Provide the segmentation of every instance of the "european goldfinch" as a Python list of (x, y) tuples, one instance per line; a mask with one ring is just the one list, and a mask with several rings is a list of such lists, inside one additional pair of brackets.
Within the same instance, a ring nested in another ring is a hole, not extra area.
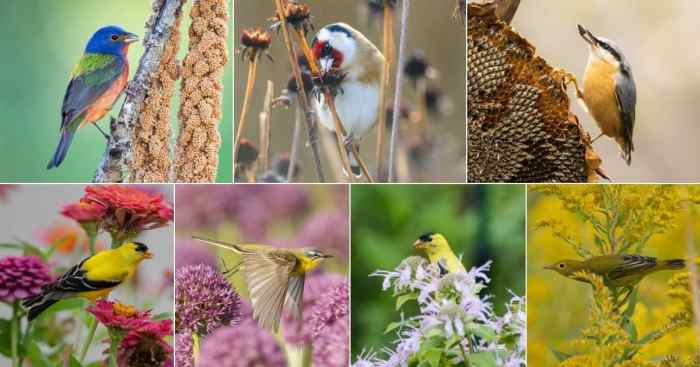
[[(339, 86), (339, 92), (335, 99), (335, 104), (338, 115), (348, 135), (346, 141), (347, 147), (358, 144), (377, 122), (378, 115), (381, 78), (384, 57), (377, 47), (361, 33), (345, 23), (335, 23), (323, 27), (318, 33), (312, 43), (312, 51), (322, 74), (326, 73), (334, 69), (345, 75)], [(331, 131), (335, 131), (335, 122), (330, 110), (321, 97), (314, 100), (314, 107), (322, 125)], [(360, 175), (360, 169), (357, 161), (350, 153), (350, 163), (353, 174)]]
[[(274, 333), (278, 331), (284, 304), (289, 306), (295, 317), (301, 318), (304, 285), (306, 273), (317, 267), (323, 259), (332, 257), (315, 248), (285, 249), (265, 245), (251, 244), (231, 244), (215, 240), (193, 237), (197, 240), (233, 251), (242, 257), (241, 263), (244, 276), (250, 295), (253, 311), (253, 318), (264, 328)], [(233, 271), (239, 270), (237, 265)]]
[(427, 233), (420, 236), (413, 244), (414, 249), (420, 250), (424, 252), (428, 258), (430, 262), (438, 265), (442, 274), (460, 271), (466, 271), (464, 266), (453, 252), (445, 236), (439, 233)]
[(134, 242), (122, 244), (119, 248), (100, 251), (72, 267), (54, 282), (43, 286), (41, 294), (24, 300), (22, 304), (28, 311), (28, 320), (32, 322), (39, 314), (58, 301), (66, 298), (81, 297), (86, 298), (92, 301), (108, 296), (111, 291), (125, 281), (131, 275), (142, 260), (154, 257), (148, 250), (147, 246), (141, 243)]

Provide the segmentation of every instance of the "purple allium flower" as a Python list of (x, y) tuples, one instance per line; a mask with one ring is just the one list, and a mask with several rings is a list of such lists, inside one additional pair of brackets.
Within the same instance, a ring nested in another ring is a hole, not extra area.
[(315, 272), (306, 276), (303, 298), (302, 320), (298, 320), (292, 316), (289, 312), (285, 312), (282, 317), (285, 340), (292, 344), (304, 344), (312, 341), (314, 307), (319, 303), (323, 301), (323, 296), (326, 290), (336, 287), (346, 280), (341, 275), (325, 273)]
[(324, 293), (314, 307), (311, 320), (312, 326), (312, 334), (314, 350), (313, 361), (313, 366), (343, 367), (348, 365), (349, 340), (348, 339), (348, 310), (349, 294), (347, 280), (342, 282)]
[(20, 300), (40, 294), (42, 286), (50, 282), (51, 278), (48, 267), (38, 256), (9, 256), (0, 260), (0, 300), (9, 303)]
[(325, 249), (329, 249), (336, 250), (332, 253), (342, 259), (347, 259), (348, 254), (349, 232), (348, 216), (347, 211), (333, 210), (324, 210), (317, 213), (306, 222), (297, 236), (297, 243), (301, 246), (319, 246)]
[(241, 311), (240, 301), (239, 297), (225, 277), (215, 269), (207, 265), (201, 264), (199, 265), (191, 265), (177, 269), (175, 277), (176, 284), (175, 299), (177, 312), (175, 321), (177, 333), (194, 332), (202, 336), (207, 335), (219, 327), (233, 325), (239, 320)]
[(176, 366), (181, 367), (194, 367), (193, 354), (193, 342), (192, 335), (187, 332), (183, 333), (177, 333), (175, 336), (175, 358)]
[(282, 367), (286, 366), (285, 355), (272, 335), (258, 326), (252, 318), (247, 318), (234, 327), (221, 327), (203, 340), (198, 367), (249, 367), (253, 366)]
[(175, 263), (176, 269), (178, 269), (185, 266), (203, 264), (208, 265), (213, 268), (217, 268), (217, 257), (206, 244), (185, 238), (177, 238), (176, 241)]

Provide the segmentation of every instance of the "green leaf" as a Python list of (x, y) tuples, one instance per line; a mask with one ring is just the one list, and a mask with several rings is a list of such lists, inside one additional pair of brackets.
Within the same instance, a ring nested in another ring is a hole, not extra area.
[(49, 367), (50, 365), (49, 361), (45, 357), (43, 352), (39, 349), (38, 345), (35, 341), (34, 343), (30, 343), (27, 352), (27, 356), (31, 363), (31, 367)]
[(387, 327), (384, 332), (384, 334), (387, 334), (400, 327), (405, 323), (401, 322), (391, 322)]
[(497, 340), (497, 336), (494, 331), (489, 327), (485, 325), (475, 324), (470, 324), (466, 329), (468, 333), (479, 336), (481, 338), (492, 342)]
[(426, 361), (430, 367), (440, 367), (440, 362), (442, 358), (443, 354), (443, 350), (436, 348), (432, 348), (422, 353), (419, 358), (421, 364)]
[(69, 367), (83, 367), (81, 363), (71, 354), (70, 356), (69, 363)]
[(569, 354), (552, 349), (551, 350), (552, 352), (555, 356), (559, 362), (561, 362), (565, 361), (573, 356), (572, 354)]
[(411, 300), (416, 300), (417, 298), (417, 294), (411, 293), (409, 294), (402, 295), (398, 297), (397, 296), (396, 305), (396, 310), (398, 310), (407, 302)]
[(472, 366), (477, 367), (496, 367), (496, 360), (495, 355), (491, 352), (480, 352), (476, 353), (470, 353), (468, 356), (471, 362)]
[(11, 329), (10, 320), (0, 319), (0, 353), (8, 357), (11, 357), (11, 332), (10, 334)]
[(3, 243), (1, 244), (0, 245), (0, 249), (5, 249), (20, 250), (24, 250), (24, 246), (20, 244), (8, 243)]
[(152, 318), (155, 320), (160, 320), (172, 318), (172, 316), (170, 312), (165, 312), (157, 314)]

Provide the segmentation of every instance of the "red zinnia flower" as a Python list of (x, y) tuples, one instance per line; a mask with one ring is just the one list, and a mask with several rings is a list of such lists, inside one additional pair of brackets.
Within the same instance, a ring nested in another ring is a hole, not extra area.
[(168, 319), (159, 321), (149, 321), (138, 328), (129, 332), (120, 343), (117, 359), (119, 367), (142, 366), (150, 366), (157, 367), (173, 365), (172, 358), (173, 349), (163, 338), (172, 334), (172, 321)]
[(69, 204), (63, 207), (61, 214), (67, 217), (75, 220), (81, 223), (90, 222), (97, 222), (102, 220), (106, 212), (107, 208), (101, 204), (84, 200), (81, 199), (78, 203)]

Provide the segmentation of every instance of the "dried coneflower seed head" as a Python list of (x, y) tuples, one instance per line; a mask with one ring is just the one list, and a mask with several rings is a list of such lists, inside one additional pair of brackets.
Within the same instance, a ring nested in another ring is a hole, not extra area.
[(331, 92), (331, 95), (336, 96), (340, 93), (340, 94), (344, 93), (340, 85), (348, 74), (337, 69), (331, 69), (331, 70), (317, 77), (313, 78), (314, 89), (312, 93), (316, 98), (320, 98), (323, 93), (327, 90)]
[(270, 33), (260, 28), (253, 28), (242, 31), (240, 51), (243, 59), (247, 59), (252, 62), (261, 52), (265, 52), (269, 59), (271, 56), (267, 52), (272, 41), (272, 37)]
[(431, 66), (427, 60), (424, 54), (421, 50), (417, 50), (407, 59), (403, 69), (404, 75), (411, 80), (415, 84), (420, 79), (427, 78), (431, 76)]
[(253, 142), (247, 139), (243, 138), (239, 144), (238, 150), (236, 153), (236, 164), (242, 166), (248, 167), (254, 163), (258, 159), (259, 153), (258, 149)]
[[(311, 20), (312, 16), (310, 7), (306, 4), (299, 3), (295, 2), (287, 2), (284, 6), (284, 13), (287, 23), (291, 25), (298, 30), (302, 30), (306, 34), (315, 29)], [(271, 29), (278, 31), (281, 26), (279, 16), (276, 12), (275, 16), (271, 18), (273, 22)]]

